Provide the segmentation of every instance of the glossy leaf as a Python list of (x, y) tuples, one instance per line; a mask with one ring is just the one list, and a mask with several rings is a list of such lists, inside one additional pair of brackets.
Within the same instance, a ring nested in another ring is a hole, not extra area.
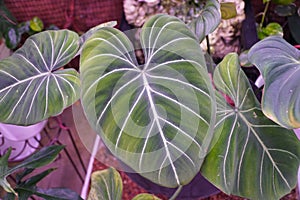
[(221, 18), (220, 3), (216, 0), (207, 0), (204, 8), (200, 16), (192, 21), (189, 25), (190, 29), (195, 33), (199, 41), (202, 41), (205, 37), (207, 35), (215, 30), (218, 26), (221, 20)]
[(144, 194), (139, 194), (132, 199), (133, 200), (161, 200), (161, 199), (151, 194), (146, 194), (142, 193)]
[(220, 3), (221, 17), (223, 19), (229, 19), (233, 18), (237, 16), (236, 4), (233, 2), (222, 2), (224, 3)]
[(221, 91), (230, 97), (234, 102), (233, 106), (218, 98), (217, 123), (215, 129), (215, 138), (213, 148), (206, 158), (204, 165), (201, 169), (202, 173), (209, 181), (228, 194), (232, 194), (252, 199), (278, 199), (292, 190), (295, 186), (297, 182), (297, 173), (299, 165), (300, 151), (300, 143), (293, 132), (281, 127), (265, 117), (261, 110), (260, 105), (255, 96), (246, 76), (239, 65), (238, 56), (232, 53), (227, 55), (221, 63), (217, 67), (214, 74), (214, 82), (218, 91)]
[(264, 114), (274, 121), (282, 126), (289, 128), (300, 128), (300, 114), (299, 110), (300, 102), (300, 87), (299, 82), (300, 70), (300, 51), (295, 48), (285, 41), (282, 37), (275, 37), (270, 37), (260, 42), (253, 46), (249, 53), (249, 60), (260, 70), (265, 82), (264, 91), (262, 99), (262, 107)]
[(280, 24), (273, 22), (271, 23), (269, 23), (266, 27), (258, 28), (258, 36), (260, 40), (261, 38), (261, 40), (269, 36), (277, 35), (279, 36), (283, 36), (283, 29)]
[(35, 31), (36, 32), (40, 32), (44, 29), (44, 25), (41, 19), (37, 17), (33, 17), (30, 21), (29, 23), (31, 30)]
[(0, 119), (1, 122), (22, 125), (30, 125), (61, 113), (63, 109), (74, 103), (79, 97), (79, 84), (80, 82), (78, 73), (73, 69), (68, 69), (58, 70), (72, 59), (77, 52), (79, 45), (78, 36), (76, 33), (66, 30), (59, 31), (47, 31), (35, 35), (26, 40), (25, 44), (12, 55), (6, 59), (0, 61), (0, 108), (1, 112)]
[(100, 171), (93, 172), (91, 182), (91, 189), (89, 195), (88, 200), (121, 200), (122, 198), (123, 183), (120, 174), (113, 168), (108, 168), (108, 169)]
[(141, 43), (146, 60), (144, 65), (139, 65), (135, 58), (133, 46), (124, 33), (112, 28), (104, 28), (93, 35), (84, 45), (81, 57), (82, 103), (89, 122), (100, 135), (112, 153), (137, 172), (156, 183), (169, 187), (175, 187), (179, 185), (186, 184), (198, 173), (211, 140), (215, 114), (212, 87), (205, 64), (205, 60), (201, 49), (193, 34), (184, 23), (174, 17), (163, 15), (156, 15), (146, 22), (142, 29), (141, 36)]

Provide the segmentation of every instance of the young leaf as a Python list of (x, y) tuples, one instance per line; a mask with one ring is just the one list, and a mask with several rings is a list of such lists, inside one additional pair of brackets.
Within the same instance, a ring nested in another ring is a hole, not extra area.
[(116, 200), (121, 200), (122, 198), (123, 183), (120, 174), (113, 168), (108, 168), (108, 169), (100, 171), (93, 172), (92, 176), (91, 185), (91, 189), (88, 198), (88, 200), (109, 200), (107, 199)]
[(137, 172), (156, 183), (170, 187), (178, 187), (178, 185), (187, 184), (198, 173), (211, 140), (215, 115), (214, 94), (205, 64), (205, 60), (201, 49), (193, 34), (184, 23), (174, 17), (163, 15), (157, 15), (148, 20), (143, 27), (140, 38), (146, 61), (144, 65), (139, 65), (134, 54), (133, 46), (125, 34), (113, 28), (104, 28), (95, 33), (84, 45), (80, 63), (82, 90), (82, 103), (89, 122), (100, 135), (110, 151)]
[(189, 25), (190, 29), (195, 33), (199, 41), (202, 41), (205, 37), (207, 35), (215, 30), (218, 26), (221, 20), (221, 18), (220, 3), (216, 0), (207, 0), (204, 8), (200, 16), (192, 21)]
[(74, 32), (66, 30), (59, 31), (48, 31), (36, 34), (27, 39), (24, 45), (11, 56), (0, 61), (0, 108), (1, 112), (0, 119), (1, 122), (22, 125), (30, 125), (61, 113), (63, 109), (70, 105), (79, 98), (79, 74), (73, 69), (58, 70), (72, 59), (77, 52), (79, 46), (78, 35)]
[(236, 4), (233, 2), (222, 2), (224, 3), (220, 3), (221, 17), (223, 19), (229, 19), (233, 18), (237, 16)]
[(293, 47), (282, 38), (274, 36), (261, 41), (252, 47), (248, 55), (250, 61), (260, 70), (265, 82), (264, 91), (262, 99), (262, 107), (264, 114), (274, 121), (282, 126), (289, 128), (300, 128), (300, 114), (299, 110), (300, 102), (300, 87), (299, 82), (300, 70), (300, 51)]
[(297, 182), (297, 173), (299, 165), (300, 153), (300, 142), (292, 131), (286, 129), (281, 127), (265, 117), (260, 108), (260, 105), (254, 94), (246, 76), (239, 65), (238, 55), (233, 53), (226, 56), (222, 62), (217, 67), (214, 74), (214, 82), (217, 89), (229, 96), (234, 102), (234, 106), (225, 103), (224, 99), (218, 103), (217, 122), (215, 129), (215, 141), (211, 151), (206, 158), (203, 166), (201, 169), (202, 173), (209, 181), (228, 194), (233, 194), (252, 199), (278, 199), (292, 190), (295, 186)]
[(161, 200), (161, 199), (151, 194), (139, 194), (132, 199), (133, 200)]

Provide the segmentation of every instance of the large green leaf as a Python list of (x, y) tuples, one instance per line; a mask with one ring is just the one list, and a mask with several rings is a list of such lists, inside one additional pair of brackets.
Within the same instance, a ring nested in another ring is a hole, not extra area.
[(80, 65), (82, 86), (82, 101), (85, 112), (90, 123), (100, 135), (112, 153), (136, 171), (144, 176), (157, 183), (165, 186), (172, 187), (188, 183), (198, 172), (205, 156), (211, 140), (215, 114), (214, 99), (214, 93), (205, 65), (205, 60), (200, 47), (193, 34), (184, 23), (174, 17), (163, 15), (156, 15), (147, 22), (142, 29), (140, 38), (146, 61), (144, 65), (139, 65), (136, 60), (133, 47), (128, 38), (121, 32), (113, 28), (104, 28), (93, 35), (86, 43), (83, 48)]
[(260, 70), (265, 82), (264, 91), (262, 101), (262, 107), (264, 114), (274, 121), (282, 126), (289, 128), (300, 128), (300, 78), (300, 51), (295, 48), (285, 41), (283, 38), (274, 36), (261, 41), (251, 48), (248, 55), (250, 61)]
[(214, 145), (211, 151), (208, 155), (201, 170), (204, 176), (223, 191), (229, 194), (233, 194), (253, 199), (277, 199), (289, 192), (294, 188), (297, 182), (297, 173), (299, 165), (300, 151), (300, 144), (297, 138), (293, 132), (281, 127), (265, 117), (260, 108), (260, 105), (255, 96), (246, 76), (239, 65), (238, 56), (235, 54), (228, 54), (218, 66), (214, 74), (214, 81), (216, 88), (229, 96), (234, 102), (234, 106), (227, 104), (224, 99), (218, 104), (217, 119), (217, 123), (215, 129), (215, 138)]
[(220, 3), (216, 0), (207, 0), (204, 8), (200, 16), (192, 21), (189, 25), (190, 29), (195, 33), (199, 41), (202, 41), (205, 37), (207, 35), (215, 30), (218, 26), (221, 20), (221, 18)]
[(74, 32), (66, 30), (48, 31), (37, 34), (27, 39), (24, 45), (8, 58), (0, 61), (0, 108), (1, 112), (0, 119), (1, 122), (23, 125), (28, 125), (33, 124), (58, 114), (65, 108), (70, 105), (79, 98), (79, 84), (80, 82), (78, 73), (73, 69), (58, 70), (72, 59), (77, 52), (79, 45), (78, 35)]
[(91, 185), (91, 191), (90, 189), (88, 200), (120, 200), (122, 199), (122, 195), (123, 185), (121, 177), (117, 170), (116, 170), (112, 167), (105, 170), (93, 172), (92, 176)]

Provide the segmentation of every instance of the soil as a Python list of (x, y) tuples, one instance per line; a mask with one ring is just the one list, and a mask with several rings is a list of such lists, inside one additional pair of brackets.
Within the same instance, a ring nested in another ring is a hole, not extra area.
[[(122, 200), (130, 200), (134, 198), (137, 195), (141, 193), (148, 193), (148, 192), (133, 181), (132, 181), (130, 177), (125, 173), (121, 171), (120, 174), (122, 178), (123, 182), (123, 191)], [(247, 199), (231, 195), (228, 195), (224, 193), (221, 192), (219, 193), (203, 199), (199, 198), (194, 200), (241, 200), (245, 200)], [(298, 194), (298, 190), (294, 189), (291, 193), (282, 198), (281, 200), (297, 200), (299, 195)], [(95, 160), (93, 168), (93, 171), (102, 170), (107, 168), (108, 167), (97, 160)], [(155, 195), (163, 200), (167, 200), (167, 197), (157, 194), (159, 195)]]

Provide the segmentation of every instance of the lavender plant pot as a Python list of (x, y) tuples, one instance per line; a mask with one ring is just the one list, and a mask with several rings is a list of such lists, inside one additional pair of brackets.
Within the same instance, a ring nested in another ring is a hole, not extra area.
[(16, 161), (21, 160), (27, 157), (32, 154), (36, 150), (39, 145), (39, 141), (41, 138), (40, 133), (42, 129), (43, 129), (47, 122), (47, 120), (46, 120), (39, 123), (33, 125), (27, 126), (20, 126), (8, 124), (4, 124), (0, 123), (0, 155), (3, 155), (7, 150), (10, 146), (12, 148), (12, 152), (10, 156), (10, 161)]

